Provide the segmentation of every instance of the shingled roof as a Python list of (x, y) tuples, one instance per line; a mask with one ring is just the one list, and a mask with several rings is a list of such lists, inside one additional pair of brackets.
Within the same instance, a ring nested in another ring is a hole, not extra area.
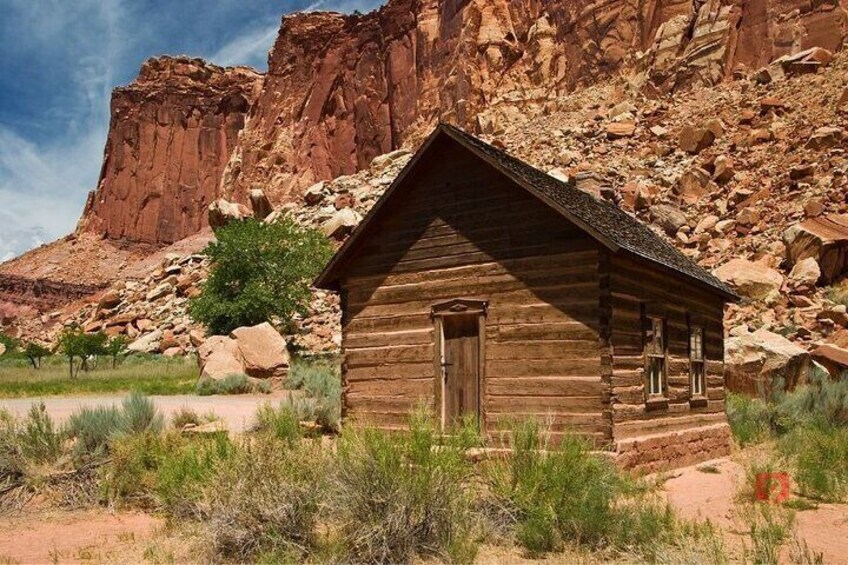
[(727, 299), (735, 301), (739, 298), (727, 285), (683, 254), (646, 226), (611, 203), (596, 197), (547, 174), (493, 146), (451, 125), (440, 123), (415, 155), (316, 280), (315, 286), (332, 289), (337, 278), (337, 270), (343, 258), (382, 206), (434, 140), (443, 134), (448, 136), (488, 163), (568, 219), (615, 253), (622, 251), (636, 256), (716, 291)]

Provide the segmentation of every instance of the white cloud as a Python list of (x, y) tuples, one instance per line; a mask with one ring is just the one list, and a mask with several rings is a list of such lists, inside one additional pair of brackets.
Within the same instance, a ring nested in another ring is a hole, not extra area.
[(213, 54), (207, 57), (211, 61), (221, 66), (244, 65), (263, 66), (268, 52), (276, 37), (280, 22), (276, 21), (272, 23), (261, 25), (247, 30), (221, 47)]
[(5, 260), (26, 250), (70, 233), (73, 229), (82, 209), (87, 191), (93, 187), (102, 157), (102, 141), (105, 136), (105, 130), (92, 130), (88, 135), (74, 139), (74, 143), (62, 144), (49, 148), (41, 147), (18, 136), (6, 128), (0, 127), (0, 260)]

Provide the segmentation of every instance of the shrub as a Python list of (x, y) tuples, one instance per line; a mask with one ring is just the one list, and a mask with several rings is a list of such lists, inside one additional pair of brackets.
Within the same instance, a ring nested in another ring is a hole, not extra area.
[(128, 434), (135, 434), (147, 432), (158, 433), (164, 428), (164, 419), (162, 415), (156, 408), (154, 404), (150, 399), (139, 393), (134, 392), (122, 401), (122, 419), (121, 432)]
[(177, 433), (159, 434), (148, 431), (140, 434), (121, 436), (114, 439), (111, 445), (110, 461), (101, 474), (102, 482), (101, 489), (105, 499), (113, 503), (130, 499), (149, 507), (158, 505), (173, 516), (199, 517), (200, 511), (198, 506), (202, 489), (215, 472), (220, 461), (227, 459), (233, 453), (233, 446), (226, 434), (215, 434), (211, 437), (199, 436), (187, 437)]
[(318, 231), (300, 226), (291, 217), (286, 217), (270, 225), (253, 219), (230, 223), (216, 230), (216, 241), (210, 244), (205, 251), (212, 263), (208, 279), (201, 287), (201, 295), (190, 302), (190, 314), (196, 320), (206, 325), (212, 334), (227, 334), (237, 327), (255, 325), (278, 317), (285, 324), (289, 324), (296, 313), (304, 313), (311, 295), (309, 285), (332, 254), (332, 247), (325, 236)]
[(537, 422), (527, 421), (516, 426), (510, 434), (511, 453), (504, 460), (491, 462), (485, 471), (492, 499), (490, 506), (498, 511), (496, 519), (513, 523), (517, 541), (533, 555), (560, 550), (568, 543), (595, 549), (612, 549), (639, 553), (651, 559), (662, 547), (681, 543), (682, 527), (667, 504), (647, 494), (642, 487), (620, 474), (612, 462), (592, 453), (590, 444), (579, 436), (565, 434), (558, 445), (552, 446), (545, 441), (543, 431)]
[(831, 301), (848, 306), (848, 279), (846, 279), (837, 284), (833, 285), (826, 291), (826, 295)]
[(211, 437), (203, 436), (187, 440), (183, 439), (170, 447), (168, 454), (160, 464), (156, 472), (155, 491), (158, 503), (172, 515), (198, 517), (202, 512), (200, 505), (204, 489), (215, 475), (219, 465), (233, 456), (236, 449), (226, 433), (215, 433)]
[(327, 431), (338, 431), (341, 414), (341, 380), (340, 367), (338, 361), (334, 359), (324, 360), (308, 360), (300, 359), (292, 363), (289, 378), (289, 387), (295, 389), (304, 389), (309, 396), (309, 402), (303, 402), (301, 419), (315, 422)]
[(178, 411), (173, 414), (171, 419), (173, 428), (181, 430), (188, 425), (198, 425), (202, 422), (201, 418), (196, 411), (186, 406), (182, 406)]
[(766, 503), (757, 503), (742, 507), (739, 512), (747, 526), (751, 545), (745, 548), (746, 557), (745, 562), (751, 562), (758, 565), (767, 565), (779, 563), (780, 549), (792, 532), (794, 514), (790, 511), (779, 506)]
[(42, 402), (32, 405), (19, 433), (19, 437), (22, 455), (29, 460), (41, 463), (46, 463), (54, 461), (58, 458), (61, 452), (61, 436), (57, 431), (53, 421), (47, 412), (45, 406)]
[(254, 388), (245, 374), (230, 374), (220, 380), (205, 378), (201, 379), (197, 385), (197, 394), (201, 396), (216, 395), (244, 394), (252, 392)]
[(109, 441), (120, 432), (122, 424), (120, 410), (114, 406), (97, 406), (95, 407), (82, 407), (71, 415), (66, 424), (66, 432), (68, 436), (75, 439), (74, 454), (76, 458), (88, 457), (95, 458), (105, 455)]
[(122, 401), (121, 407), (109, 406), (83, 407), (71, 415), (66, 425), (66, 432), (69, 437), (77, 439), (73, 454), (78, 458), (83, 457), (97, 458), (105, 454), (110, 441), (119, 436), (137, 434), (148, 432), (159, 433), (164, 426), (164, 419), (149, 399), (138, 393), (133, 393)]
[(5, 484), (16, 484), (24, 474), (25, 466), (25, 461), (20, 448), (18, 422), (8, 410), (4, 409), (0, 409), (0, 483)]
[(728, 420), (733, 436), (740, 445), (745, 445), (763, 440), (770, 436), (772, 428), (771, 422), (772, 417), (769, 405), (763, 400), (756, 398), (752, 398), (744, 394), (728, 392), (727, 396), (726, 409)]
[(429, 554), (455, 561), (471, 562), (476, 552), (476, 545), (473, 538), (471, 508), (468, 486), (473, 470), (464, 453), (474, 440), (470, 428), (466, 427), (454, 435), (446, 437), (437, 432), (432, 422), (421, 413), (411, 418), (409, 431), (391, 435), (374, 429), (344, 430), (339, 442), (334, 477), (334, 506), (339, 513), (344, 559), (371, 563), (406, 562), (417, 554)]
[(820, 500), (832, 502), (841, 502), (848, 499), (848, 427), (831, 427), (818, 425), (797, 429), (783, 438), (779, 444), (780, 449), (786, 456), (794, 459), (795, 467), (794, 479), (801, 494)]
[(300, 443), (291, 447), (265, 435), (250, 441), (245, 441), (230, 458), (223, 462), (204, 490), (203, 502), (209, 517), (208, 526), (216, 553), (228, 559), (244, 562), (253, 560), (261, 554), (304, 554), (315, 544), (315, 526), (323, 489), (324, 468), (320, 446)]
[(295, 406), (282, 402), (277, 409), (273, 408), (269, 403), (265, 403), (258, 408), (256, 415), (256, 423), (254, 427), (255, 431), (266, 433), (271, 435), (277, 439), (292, 445), (304, 435), (300, 425), (301, 418)]

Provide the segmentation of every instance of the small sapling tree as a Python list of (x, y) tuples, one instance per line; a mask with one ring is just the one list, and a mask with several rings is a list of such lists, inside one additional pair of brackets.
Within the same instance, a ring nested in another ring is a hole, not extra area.
[(45, 357), (50, 355), (50, 351), (46, 348), (38, 343), (30, 341), (26, 344), (23, 351), (24, 355), (28, 358), (33, 368), (37, 370), (41, 368), (42, 360)]

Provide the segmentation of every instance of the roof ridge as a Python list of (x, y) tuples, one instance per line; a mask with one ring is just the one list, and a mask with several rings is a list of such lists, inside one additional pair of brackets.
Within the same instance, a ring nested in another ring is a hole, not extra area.
[[(526, 188), (543, 195), (554, 201), (558, 210), (570, 217), (575, 215), (591, 234), (603, 240), (606, 235), (617, 247), (708, 285), (735, 299), (739, 298), (727, 285), (710, 272), (653, 231), (644, 223), (612, 203), (596, 197), (545, 172), (499, 148), (451, 124), (440, 123), (438, 127), (453, 137), (458, 136), (472, 146), (472, 150), (481, 151), (500, 162), (503, 167), (521, 177)], [(628, 234), (634, 237), (617, 237), (613, 230), (607, 231), (600, 229), (594, 219), (583, 215), (601, 211), (611, 215), (606, 219), (623, 222), (624, 226), (606, 226), (610, 228), (623, 227), (636, 233)], [(562, 202), (573, 199), (578, 202)], [(639, 239), (646, 245), (639, 245)]]

